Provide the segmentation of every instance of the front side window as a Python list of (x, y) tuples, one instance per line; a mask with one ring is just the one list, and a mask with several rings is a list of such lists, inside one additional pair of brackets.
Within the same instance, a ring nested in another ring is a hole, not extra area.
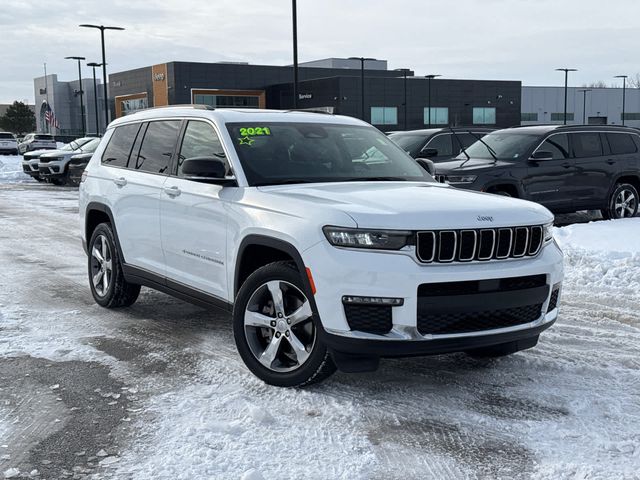
[(486, 124), (491, 125), (496, 124), (496, 108), (492, 107), (473, 107), (473, 125), (481, 125)]
[(437, 149), (437, 157), (445, 156), (449, 156), (453, 155), (452, 146), (451, 139), (452, 141), (452, 136), (449, 134), (441, 134), (435, 136), (426, 144), (425, 149)]
[(556, 134), (558, 135), (553, 135), (546, 139), (543, 143), (537, 150), (540, 151), (550, 151), (553, 155), (553, 159), (556, 160), (566, 159), (570, 157), (568, 135), (566, 134)]
[(576, 158), (584, 158), (589, 157), (602, 156), (603, 154), (601, 141), (599, 133), (577, 133), (572, 135), (572, 142), (574, 153)]
[(371, 107), (371, 124), (376, 125), (397, 125), (397, 107)]
[(139, 152), (130, 168), (151, 173), (155, 173), (162, 174), (167, 173), (179, 134), (181, 124), (181, 120), (168, 120), (164, 121), (154, 121), (149, 123)]
[(388, 135), (397, 145), (408, 153), (413, 156), (419, 152), (422, 146), (425, 142), (425, 135), (419, 135), (400, 133)]
[(637, 151), (636, 145), (631, 135), (623, 133), (607, 133), (606, 135), (611, 151), (613, 155), (622, 154), (636, 153)]
[(448, 107), (431, 107), (431, 111), (430, 122), (429, 119), (429, 108), (425, 107), (423, 110), (423, 117), (424, 115), (423, 123), (426, 125), (446, 125), (449, 123), (448, 116)]
[(278, 123), (243, 124), (235, 123), (226, 125), (250, 186), (302, 183), (388, 180), (431, 181), (431, 177), (393, 141), (374, 128), (350, 125), (282, 122)]
[(186, 159), (198, 157), (216, 157), (224, 160), (227, 165), (227, 173), (229, 173), (229, 169), (226, 157), (219, 138), (212, 126), (202, 121), (190, 121), (187, 125), (178, 158), (177, 167), (177, 175), (182, 177), (182, 165)]
[[(534, 146), (534, 142), (539, 141), (539, 135), (514, 131), (497, 131), (486, 135), (469, 147), (466, 151), (469, 156), (473, 158), (484, 159), (496, 159), (494, 158), (509, 160), (522, 159)], [(466, 158), (466, 156), (459, 156), (456, 158)]]
[(102, 156), (102, 164), (111, 166), (126, 167), (127, 165), (132, 146), (135, 140), (140, 124), (131, 124), (116, 127)]

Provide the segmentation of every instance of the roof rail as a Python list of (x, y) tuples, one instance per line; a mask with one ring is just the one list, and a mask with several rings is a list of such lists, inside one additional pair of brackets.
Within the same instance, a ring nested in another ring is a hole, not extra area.
[(302, 113), (313, 113), (329, 115), (335, 115), (332, 113), (322, 109), (320, 107), (316, 109), (312, 108), (308, 109), (293, 109), (285, 110), (285, 113), (301, 112)]
[(147, 108), (146, 110), (165, 108), (188, 108), (204, 110), (216, 110), (213, 106), (202, 104), (172, 104), (174, 105), (156, 106)]

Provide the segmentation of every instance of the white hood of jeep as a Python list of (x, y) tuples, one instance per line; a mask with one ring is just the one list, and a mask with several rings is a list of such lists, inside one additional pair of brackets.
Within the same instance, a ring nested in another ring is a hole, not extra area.
[(336, 209), (352, 217), (360, 228), (418, 229), (478, 228), (543, 224), (553, 221), (553, 216), (546, 208), (532, 202), (478, 192), (458, 189), (442, 184), (410, 182), (350, 182), (266, 187), (259, 188), (265, 193), (286, 197), (295, 204), (296, 210), (306, 204), (308, 215), (313, 215), (314, 208), (322, 207)]

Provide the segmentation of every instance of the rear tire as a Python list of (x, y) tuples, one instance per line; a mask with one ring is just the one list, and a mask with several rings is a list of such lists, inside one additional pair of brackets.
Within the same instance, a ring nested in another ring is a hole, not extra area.
[(88, 272), (90, 288), (94, 299), (98, 304), (106, 308), (114, 308), (130, 306), (137, 300), (140, 290), (140, 285), (130, 283), (125, 280), (122, 268), (121, 260), (111, 225), (107, 223), (101, 223), (94, 229), (89, 243), (88, 254)]
[(248, 277), (238, 292), (233, 313), (233, 328), (235, 341), (239, 354), (250, 371), (267, 384), (284, 387), (301, 387), (322, 381), (334, 373), (336, 367), (319, 335), (319, 320), (307, 296), (300, 272), (290, 262), (274, 262), (258, 269)]
[(470, 350), (465, 353), (474, 358), (497, 358), (509, 355), (536, 346), (539, 336), (534, 336), (534, 337), (481, 348)]
[(637, 214), (640, 197), (637, 190), (633, 185), (626, 183), (620, 183), (615, 186), (609, 198), (607, 208), (601, 210), (601, 213), (604, 219), (612, 219), (627, 218), (635, 216)]

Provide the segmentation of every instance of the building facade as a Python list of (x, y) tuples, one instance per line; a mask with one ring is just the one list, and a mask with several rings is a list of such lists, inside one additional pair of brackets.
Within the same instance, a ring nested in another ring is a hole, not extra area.
[[(364, 114), (362, 110), (362, 89), (360, 60), (344, 59), (325, 59), (300, 64), (299, 71), (298, 108), (315, 109), (361, 118), (385, 131), (424, 128), (430, 124), (438, 126), (481, 125), (504, 127), (520, 124), (521, 83), (517, 81), (491, 81), (435, 79), (431, 81), (408, 70), (406, 80), (403, 71), (387, 69), (387, 63), (383, 60), (365, 62), (364, 81)], [(206, 63), (170, 62), (109, 75), (110, 96), (114, 99), (115, 118), (126, 115), (137, 110), (157, 106), (196, 103), (220, 107), (293, 109), (292, 66), (270, 66), (241, 63)]]
[[(567, 91), (567, 124), (591, 124), (622, 125), (623, 88), (604, 88), (570, 87)], [(521, 123), (525, 125), (542, 124), (562, 124), (564, 116), (564, 87), (532, 86), (522, 86), (522, 102)], [(640, 128), (640, 90), (633, 88), (627, 88), (625, 92), (625, 114), (624, 125)]]
[[(101, 81), (96, 80), (97, 92), (94, 91), (93, 78), (86, 78), (82, 80), (84, 110), (81, 114), (80, 101), (80, 85), (78, 80), (65, 82), (59, 81), (56, 74), (50, 74), (45, 77), (34, 78), (34, 87), (37, 131), (43, 133), (51, 133), (57, 135), (80, 136), (82, 132), (82, 118), (85, 122), (85, 131), (89, 134), (96, 134), (104, 131), (104, 99)], [(47, 104), (52, 109), (59, 124), (59, 128), (54, 127), (45, 121), (45, 114), (47, 110)], [(98, 106), (97, 113), (98, 124), (96, 125), (95, 93), (97, 93)]]

